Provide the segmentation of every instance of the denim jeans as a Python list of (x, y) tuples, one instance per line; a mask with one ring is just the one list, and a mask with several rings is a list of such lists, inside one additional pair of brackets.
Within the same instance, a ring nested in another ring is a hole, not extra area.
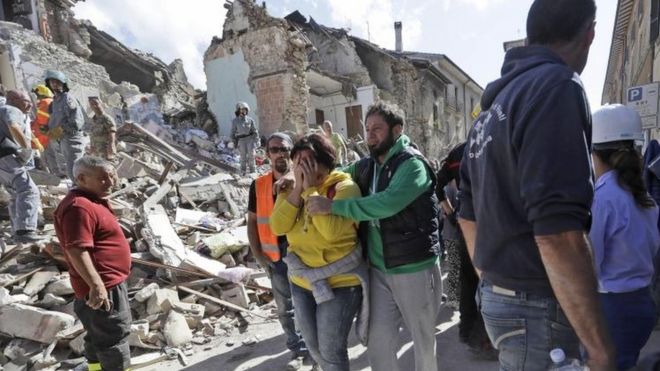
[(291, 290), (290, 283), (288, 279), (286, 264), (281, 261), (269, 264), (268, 271), (271, 281), (273, 297), (277, 307), (278, 319), (287, 338), (286, 347), (298, 356), (306, 356), (307, 350), (304, 341), (300, 333), (296, 328), (294, 317), (294, 310), (291, 295)]
[(523, 292), (515, 292), (486, 283), (481, 281), (477, 297), (488, 335), (493, 345), (499, 352), (500, 371), (546, 371), (552, 363), (549, 354), (553, 348), (562, 348), (566, 354), (567, 358), (580, 358), (579, 340), (567, 319), (556, 299)]
[(626, 293), (612, 293), (600, 294), (600, 299), (607, 323), (610, 335), (611, 335), (617, 351), (616, 357), (618, 370), (626, 370), (636, 365), (640, 351), (649, 339), (655, 324), (655, 307), (649, 287)]
[(350, 371), (347, 347), (347, 339), (355, 316), (361, 305), (362, 299), (362, 290), (360, 286), (333, 289), (336, 298), (321, 304), (317, 304), (311, 291), (292, 284), (291, 289), (295, 312), (298, 324), (310, 353), (314, 359), (320, 366), (323, 371)]

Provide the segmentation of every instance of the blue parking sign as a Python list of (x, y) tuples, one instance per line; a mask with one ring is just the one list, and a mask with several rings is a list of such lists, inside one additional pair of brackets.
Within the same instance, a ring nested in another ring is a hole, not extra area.
[(629, 89), (627, 93), (628, 93), (627, 102), (632, 102), (641, 100), (643, 95), (643, 91), (642, 87), (636, 87), (638, 88), (633, 88)]

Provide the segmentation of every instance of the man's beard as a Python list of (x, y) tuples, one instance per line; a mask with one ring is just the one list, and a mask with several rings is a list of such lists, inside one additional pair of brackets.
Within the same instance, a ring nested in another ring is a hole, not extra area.
[(390, 128), (387, 138), (382, 142), (379, 145), (369, 146), (371, 157), (378, 157), (387, 153), (393, 146), (395, 142), (393, 132)]
[(290, 167), (289, 166), (289, 162), (287, 161), (277, 160), (273, 163), (273, 167), (279, 174), (284, 174), (288, 173)]

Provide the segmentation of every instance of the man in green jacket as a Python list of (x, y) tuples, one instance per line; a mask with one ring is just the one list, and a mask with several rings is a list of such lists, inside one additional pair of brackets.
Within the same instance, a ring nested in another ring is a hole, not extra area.
[(399, 342), (399, 326), (404, 323), (414, 338), (415, 371), (437, 371), (435, 331), (436, 319), (441, 301), (441, 277), (437, 253), (439, 243), (437, 198), (434, 192), (435, 176), (427, 160), (413, 147), (410, 139), (403, 133), (404, 115), (397, 107), (379, 102), (371, 106), (366, 115), (366, 134), (371, 156), (361, 160), (343, 170), (349, 173), (360, 187), (364, 196), (356, 199), (332, 200), (321, 196), (311, 197), (307, 206), (310, 213), (339, 215), (362, 222), (361, 229), (362, 241), (366, 243), (369, 261), (373, 268), (370, 273), (370, 324), (368, 342), (368, 354), (373, 371), (400, 371), (396, 356)]

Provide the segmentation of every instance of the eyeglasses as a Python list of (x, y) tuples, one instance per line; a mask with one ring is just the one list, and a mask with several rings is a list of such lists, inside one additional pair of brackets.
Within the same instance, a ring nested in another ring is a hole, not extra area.
[(272, 154), (285, 153), (285, 154), (290, 152), (291, 150), (290, 148), (286, 147), (269, 147), (268, 151)]

